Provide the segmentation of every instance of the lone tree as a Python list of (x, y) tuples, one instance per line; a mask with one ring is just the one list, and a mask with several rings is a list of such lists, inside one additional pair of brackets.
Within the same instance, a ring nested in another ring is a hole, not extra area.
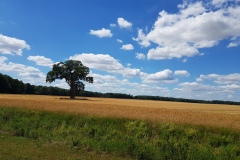
[(65, 79), (66, 83), (70, 86), (70, 97), (71, 99), (75, 99), (75, 93), (79, 92), (84, 90), (85, 86), (82, 82), (83, 81), (90, 82), (88, 83), (93, 83), (93, 77), (87, 77), (87, 76), (89, 73), (89, 68), (85, 66), (80, 62), (82, 61), (74, 60), (67, 60), (65, 63), (61, 62), (54, 64), (52, 70), (48, 72), (46, 78), (46, 82), (52, 83), (53, 82), (57, 79), (61, 79), (59, 80)]

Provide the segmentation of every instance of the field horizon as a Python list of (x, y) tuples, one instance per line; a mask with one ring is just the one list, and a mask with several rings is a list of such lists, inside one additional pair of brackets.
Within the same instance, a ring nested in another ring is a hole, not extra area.
[(215, 127), (226, 128), (237, 130), (240, 130), (240, 106), (225, 105), (215, 104), (203, 104), (191, 103), (177, 102), (161, 101), (147, 100), (125, 99), (106, 98), (78, 97), (77, 96), (75, 100), (71, 100), (67, 97), (63, 96), (54, 96), (32, 95), (3, 94), (2, 94), (0, 94), (0, 106), (5, 107), (13, 107), (26, 108), (30, 109), (48, 111), (65, 112), (77, 114), (82, 114), (92, 116), (109, 117), (126, 118), (131, 119), (135, 119), (159, 122), (171, 122), (183, 124), (200, 125)]

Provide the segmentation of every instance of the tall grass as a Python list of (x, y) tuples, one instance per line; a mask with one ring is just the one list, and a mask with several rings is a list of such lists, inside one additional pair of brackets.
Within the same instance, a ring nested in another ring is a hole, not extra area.
[(26, 137), (30, 139), (63, 142), (74, 148), (83, 148), (89, 151), (93, 150), (99, 153), (104, 152), (110, 153), (114, 155), (129, 156), (135, 159), (142, 159), (146, 160), (157, 159), (200, 159), (225, 160), (240, 159), (240, 135), (239, 131), (228, 130), (217, 128), (212, 128), (201, 126), (183, 125), (179, 125), (171, 123), (157, 123), (126, 119), (108, 118), (92, 117), (81, 115), (75, 115), (59, 113), (26, 110), (14, 108), (6, 108), (2, 107), (0, 110), (0, 131), (9, 133), (14, 136)]

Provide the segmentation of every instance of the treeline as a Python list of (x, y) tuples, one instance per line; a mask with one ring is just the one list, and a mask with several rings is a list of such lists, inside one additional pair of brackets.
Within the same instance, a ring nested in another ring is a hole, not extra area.
[(4, 75), (0, 73), (0, 93), (20, 94), (30, 94), (47, 95), (61, 95), (65, 96), (69, 95), (69, 90), (56, 87), (38, 86), (32, 85), (29, 83), (24, 83), (21, 81), (17, 79), (13, 79), (13, 78), (7, 75)]
[[(70, 92), (70, 90), (68, 89), (63, 89), (58, 87), (54, 87), (50, 86), (51, 87), (44, 86), (38, 85), (40, 86), (32, 85), (29, 83), (24, 83), (21, 81), (17, 79), (13, 79), (13, 78), (7, 75), (4, 75), (0, 73), (0, 93), (19, 94), (28, 94), (47, 95), (54, 95), (65, 96), (69, 96)], [(104, 93), (87, 91), (83, 91), (76, 94), (76, 96), (95, 97), (117, 98), (133, 98), (133, 96), (129, 94), (115, 93)]]
[(225, 104), (236, 105), (240, 105), (240, 102), (227, 101), (217, 100), (201, 100), (191, 99), (181, 98), (167, 97), (155, 96), (141, 95), (137, 95), (139, 96), (134, 96), (134, 99), (151, 100), (167, 101), (178, 102), (196, 103), (200, 103), (213, 104)]
[(25, 92), (25, 84), (21, 81), (17, 80), (19, 79), (14, 79), (7, 75), (4, 75), (0, 73), (0, 93), (5, 93), (20, 94)]
[(120, 93), (107, 93), (95, 92), (87, 91), (83, 91), (79, 93), (78, 96), (93, 97), (98, 97), (113, 98), (120, 98), (133, 99), (134, 97), (133, 95)]
[[(4, 75), (0, 73), (0, 93), (21, 94), (27, 94), (48, 95), (54, 95), (65, 96), (69, 96), (70, 92), (69, 89), (63, 89), (58, 87), (54, 87), (50, 86), (51, 87), (43, 86), (39, 85), (39, 86), (32, 85), (29, 83), (24, 83), (21, 81), (17, 79), (13, 79), (13, 78), (7, 75)], [(182, 98), (164, 97), (158, 96), (154, 96), (142, 95), (134, 96), (129, 94), (117, 93), (104, 93), (88, 91), (82, 91), (75, 95), (77, 96), (92, 97), (118, 98), (134, 99), (149, 100), (169, 101), (176, 102), (182, 102), (197, 103), (218, 104), (223, 104), (240, 105), (240, 102), (227, 101), (217, 100), (210, 100), (212, 101), (204, 100), (188, 99)]]

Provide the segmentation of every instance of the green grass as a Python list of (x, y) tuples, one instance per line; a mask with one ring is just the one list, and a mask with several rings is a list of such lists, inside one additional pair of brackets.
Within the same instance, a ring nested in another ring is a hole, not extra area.
[(125, 158), (105, 153), (97, 153), (93, 151), (89, 151), (82, 149), (77, 148), (73, 148), (64, 142), (59, 141), (61, 142), (54, 141), (56, 142), (51, 142), (44, 140), (35, 140), (23, 137), (18, 137), (10, 135), (6, 133), (0, 133), (0, 159), (3, 160), (38, 160), (42, 159), (47, 160), (55, 160), (53, 159), (60, 160), (119, 160), (128, 159), (126, 158)]
[[(126, 119), (108, 118), (92, 117), (81, 115), (75, 115), (60, 113), (37, 111), (13, 108), (6, 108), (2, 107), (0, 110), (0, 149), (0, 159), (41, 159), (38, 157), (44, 157), (44, 159), (51, 159), (57, 157), (53, 159), (100, 159), (100, 157), (107, 159), (142, 159), (146, 160), (155, 159), (199, 159), (236, 160), (240, 159), (240, 135), (239, 131), (230, 130), (218, 128), (213, 128), (201, 126), (185, 125), (179, 125), (171, 123), (160, 123)], [(19, 148), (24, 148), (23, 151), (19, 151)]]

